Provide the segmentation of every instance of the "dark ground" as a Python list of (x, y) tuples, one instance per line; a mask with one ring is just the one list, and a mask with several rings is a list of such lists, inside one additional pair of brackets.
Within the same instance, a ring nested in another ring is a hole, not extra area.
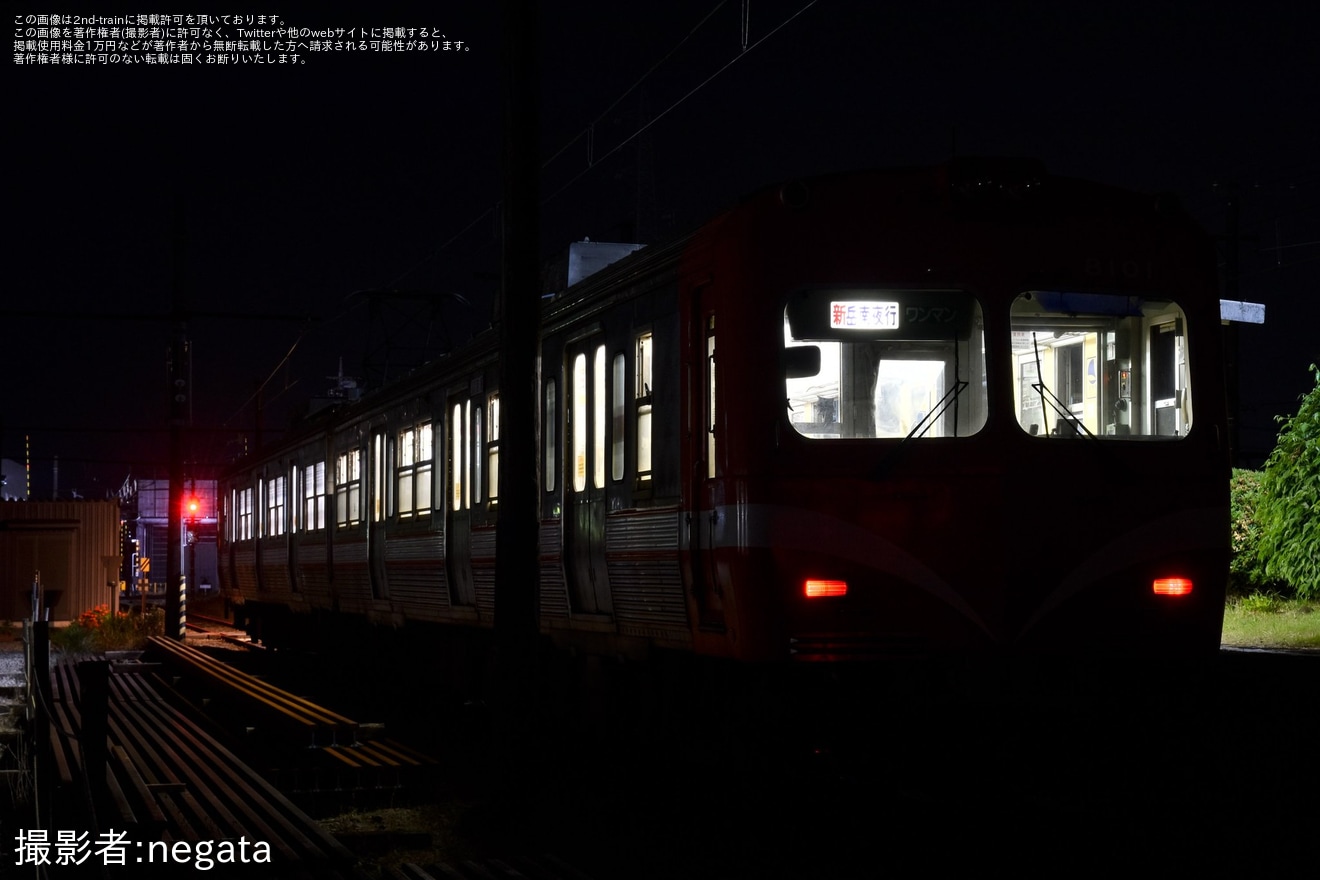
[[(1133, 873), (1136, 866), (1257, 876), (1300, 873), (1313, 864), (1320, 768), (1313, 757), (1320, 703), (1320, 657), (1227, 651), (1200, 663), (907, 662), (848, 677), (787, 680), (735, 675), (720, 668), (676, 663), (662, 673), (652, 666), (555, 661), (580, 673), (571, 687), (552, 675), (533, 709), (502, 720), (487, 701), (433, 686), (434, 670), (418, 667), (377, 677), (358, 654), (309, 656), (286, 653), (251, 660), (277, 681), (360, 720), (382, 721), (391, 735), (441, 760), (431, 789), (393, 804), (347, 804), (353, 826), (414, 833), (390, 839), (420, 849), (392, 857), (428, 863), (553, 854), (593, 878), (836, 878), (928, 875), (946, 869)], [(370, 870), (383, 863), (369, 834), (355, 839)]]
[[(390, 698), (386, 728), (443, 761), (437, 803), (446, 804), (455, 852), (487, 856), (552, 852), (595, 878), (784, 877), (837, 878), (924, 874), (946, 867), (1037, 869), (1067, 873), (1107, 867), (1127, 872), (1135, 865), (1292, 872), (1312, 854), (1320, 771), (1311, 755), (1320, 704), (1320, 657), (1225, 652), (1201, 663), (906, 663), (867, 671), (843, 681), (812, 677), (787, 681), (681, 664), (664, 674), (624, 663), (596, 667), (578, 684), (504, 723), (485, 703), (430, 697), (418, 679)], [(336, 674), (342, 694), (352, 675)]]

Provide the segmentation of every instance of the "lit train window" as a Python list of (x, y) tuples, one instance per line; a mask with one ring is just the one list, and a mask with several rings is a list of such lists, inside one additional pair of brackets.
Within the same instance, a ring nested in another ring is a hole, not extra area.
[(489, 489), (488, 496), (491, 501), (498, 499), (499, 485), (499, 438), (500, 432), (499, 409), (499, 395), (497, 393), (489, 395), (487, 409), (488, 415), (487, 438), (488, 478)]
[(432, 425), (428, 422), (415, 427), (406, 428), (398, 434), (398, 465), (396, 471), (396, 502), (398, 517), (405, 518), (430, 511), (432, 506), (432, 485), (434, 446)]
[(361, 450), (354, 449), (340, 454), (336, 459), (335, 478), (335, 485), (337, 524), (341, 527), (357, 525), (361, 520)]
[(1018, 424), (1029, 435), (1044, 438), (1094, 437), (1120, 439), (1174, 438), (1185, 436), (1193, 416), (1184, 314), (1177, 304), (1165, 298), (1054, 291), (1028, 291), (1015, 298), (1011, 312), (1014, 405)]
[(585, 489), (587, 476), (587, 446), (585, 430), (587, 415), (587, 392), (586, 359), (584, 354), (576, 354), (572, 367), (572, 417), (570, 423), (573, 468), (572, 479), (574, 492), (580, 492)]
[(398, 445), (398, 459), (396, 473), (397, 488), (396, 493), (397, 512), (400, 518), (408, 518), (414, 514), (415, 502), (414, 498), (416, 474), (418, 430), (410, 427), (399, 432)]
[(432, 498), (434, 447), (434, 435), (432, 423), (428, 422), (421, 425), (417, 430), (415, 477), (415, 508), (419, 513), (431, 511), (433, 504)]
[(805, 290), (792, 296), (785, 309), (783, 367), (788, 420), (799, 434), (812, 439), (855, 440), (962, 437), (976, 433), (984, 426), (987, 414), (983, 317), (979, 302), (967, 292), (872, 289)]
[(238, 491), (236, 500), (237, 526), (237, 540), (249, 540), (255, 537), (254, 510), (254, 490), (251, 486)]
[(556, 443), (557, 410), (556, 401), (556, 384), (554, 378), (546, 381), (544, 401), (544, 414), (542, 424), (544, 447), (543, 460), (544, 486), (545, 492), (552, 492), (556, 487), (557, 466)]
[(706, 362), (707, 371), (705, 411), (706, 447), (706, 460), (707, 478), (714, 478), (717, 472), (716, 460), (716, 351), (714, 329), (714, 316), (709, 316), (706, 334)]
[(650, 481), (652, 474), (652, 417), (653, 395), (652, 349), (653, 343), (652, 333), (639, 335), (637, 341), (636, 364), (636, 388), (635, 392), (637, 419), (636, 437), (637, 449), (637, 478), (639, 482)]
[(455, 404), (452, 411), (450, 431), (451, 471), (451, 510), (460, 511), (467, 508), (466, 481), (464, 475), (465, 424), (464, 411), (464, 404)]
[(320, 461), (303, 469), (303, 529), (310, 531), (322, 529), (327, 527), (326, 502), (325, 461)]
[(593, 415), (594, 423), (592, 432), (593, 444), (593, 487), (598, 488), (604, 487), (605, 477), (605, 349), (602, 345), (596, 347), (593, 364)]
[(626, 379), (626, 356), (620, 352), (614, 356), (612, 364), (612, 434), (611, 479), (617, 482), (623, 479), (625, 467), (626, 411), (627, 384)]
[(391, 452), (384, 431), (375, 431), (372, 438), (371, 475), (369, 490), (371, 517), (372, 522), (383, 522), (388, 510), (388, 491), (387, 474)]
[(272, 479), (268, 485), (266, 499), (266, 517), (265, 534), (269, 536), (282, 536), (285, 532), (286, 496), (286, 489), (285, 478), (281, 475)]
[(472, 502), (479, 503), (482, 499), (484, 430), (483, 423), (483, 407), (479, 405), (473, 409), (472, 444), (471, 459), (473, 472), (471, 490)]
[(288, 514), (289, 518), (288, 527), (289, 531), (296, 531), (299, 527), (299, 508), (297, 491), (299, 468), (295, 465), (290, 465), (287, 481), (288, 493)]

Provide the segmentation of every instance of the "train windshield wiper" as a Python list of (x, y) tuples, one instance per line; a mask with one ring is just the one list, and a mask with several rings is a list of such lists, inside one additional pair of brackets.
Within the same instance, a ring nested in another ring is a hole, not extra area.
[[(1083, 434), (1092, 439), (1098, 439), (1084, 424), (1046, 385), (1041, 377), (1040, 362), (1040, 357), (1036, 334), (1034, 331), (1032, 335), (1033, 346), (1035, 353), (1037, 373), (1037, 381), (1030, 386), (1040, 397), (1043, 412), (1047, 403), (1054, 412), (1060, 421), (1071, 426), (1073, 432), (1072, 436), (1079, 436)], [(1058, 423), (1056, 423), (1056, 436), (1066, 436), (1061, 433)]]
[[(958, 379), (953, 386), (944, 394), (933, 408), (917, 422), (908, 434), (904, 437), (902, 442), (906, 442), (915, 437), (919, 438), (925, 434), (954, 402), (964, 389), (970, 384), (966, 381)], [(954, 436), (957, 432), (955, 427)]]

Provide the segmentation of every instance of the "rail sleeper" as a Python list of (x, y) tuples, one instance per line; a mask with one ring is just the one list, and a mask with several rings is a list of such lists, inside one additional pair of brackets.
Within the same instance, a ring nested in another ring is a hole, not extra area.
[(222, 693), (260, 709), (265, 716), (276, 721), (279, 729), (292, 734), (310, 747), (340, 744), (356, 744), (358, 735), (357, 722), (211, 658), (201, 651), (168, 638), (154, 637), (149, 642), (149, 651), (174, 667), (220, 689)]

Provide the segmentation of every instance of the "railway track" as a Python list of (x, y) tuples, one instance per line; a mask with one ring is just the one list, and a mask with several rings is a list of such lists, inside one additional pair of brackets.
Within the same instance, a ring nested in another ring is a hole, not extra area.
[[(212, 656), (196, 646), (158, 637), (150, 642), (144, 657), (167, 668), (177, 690), (188, 695), (191, 703), (212, 720), (225, 719), (224, 726), (248, 744), (259, 743), (260, 760), (273, 784), (296, 802), (309, 805), (318, 815), (338, 805), (351, 804), (354, 814), (377, 804), (433, 799), (438, 791), (451, 788), (438, 778), (439, 761), (387, 737), (377, 726), (359, 723)], [(452, 835), (452, 829), (421, 826), (415, 829), (356, 832), (335, 836), (368, 863), (381, 848), (390, 850), (379, 875), (390, 880), (427, 880), (431, 878), (525, 877), (529, 880), (591, 880), (591, 876), (551, 853), (452, 858), (429, 842), (434, 838)], [(234, 634), (226, 621), (210, 618), (195, 626), (198, 633), (249, 646), (241, 634)], [(393, 851), (407, 845), (402, 840), (417, 848), (412, 861), (400, 861)]]
[(256, 651), (264, 651), (267, 647), (259, 642), (254, 642), (248, 634), (235, 626), (230, 621), (220, 618), (192, 613), (185, 624), (188, 632), (201, 636), (205, 636), (222, 640), (238, 646)]

